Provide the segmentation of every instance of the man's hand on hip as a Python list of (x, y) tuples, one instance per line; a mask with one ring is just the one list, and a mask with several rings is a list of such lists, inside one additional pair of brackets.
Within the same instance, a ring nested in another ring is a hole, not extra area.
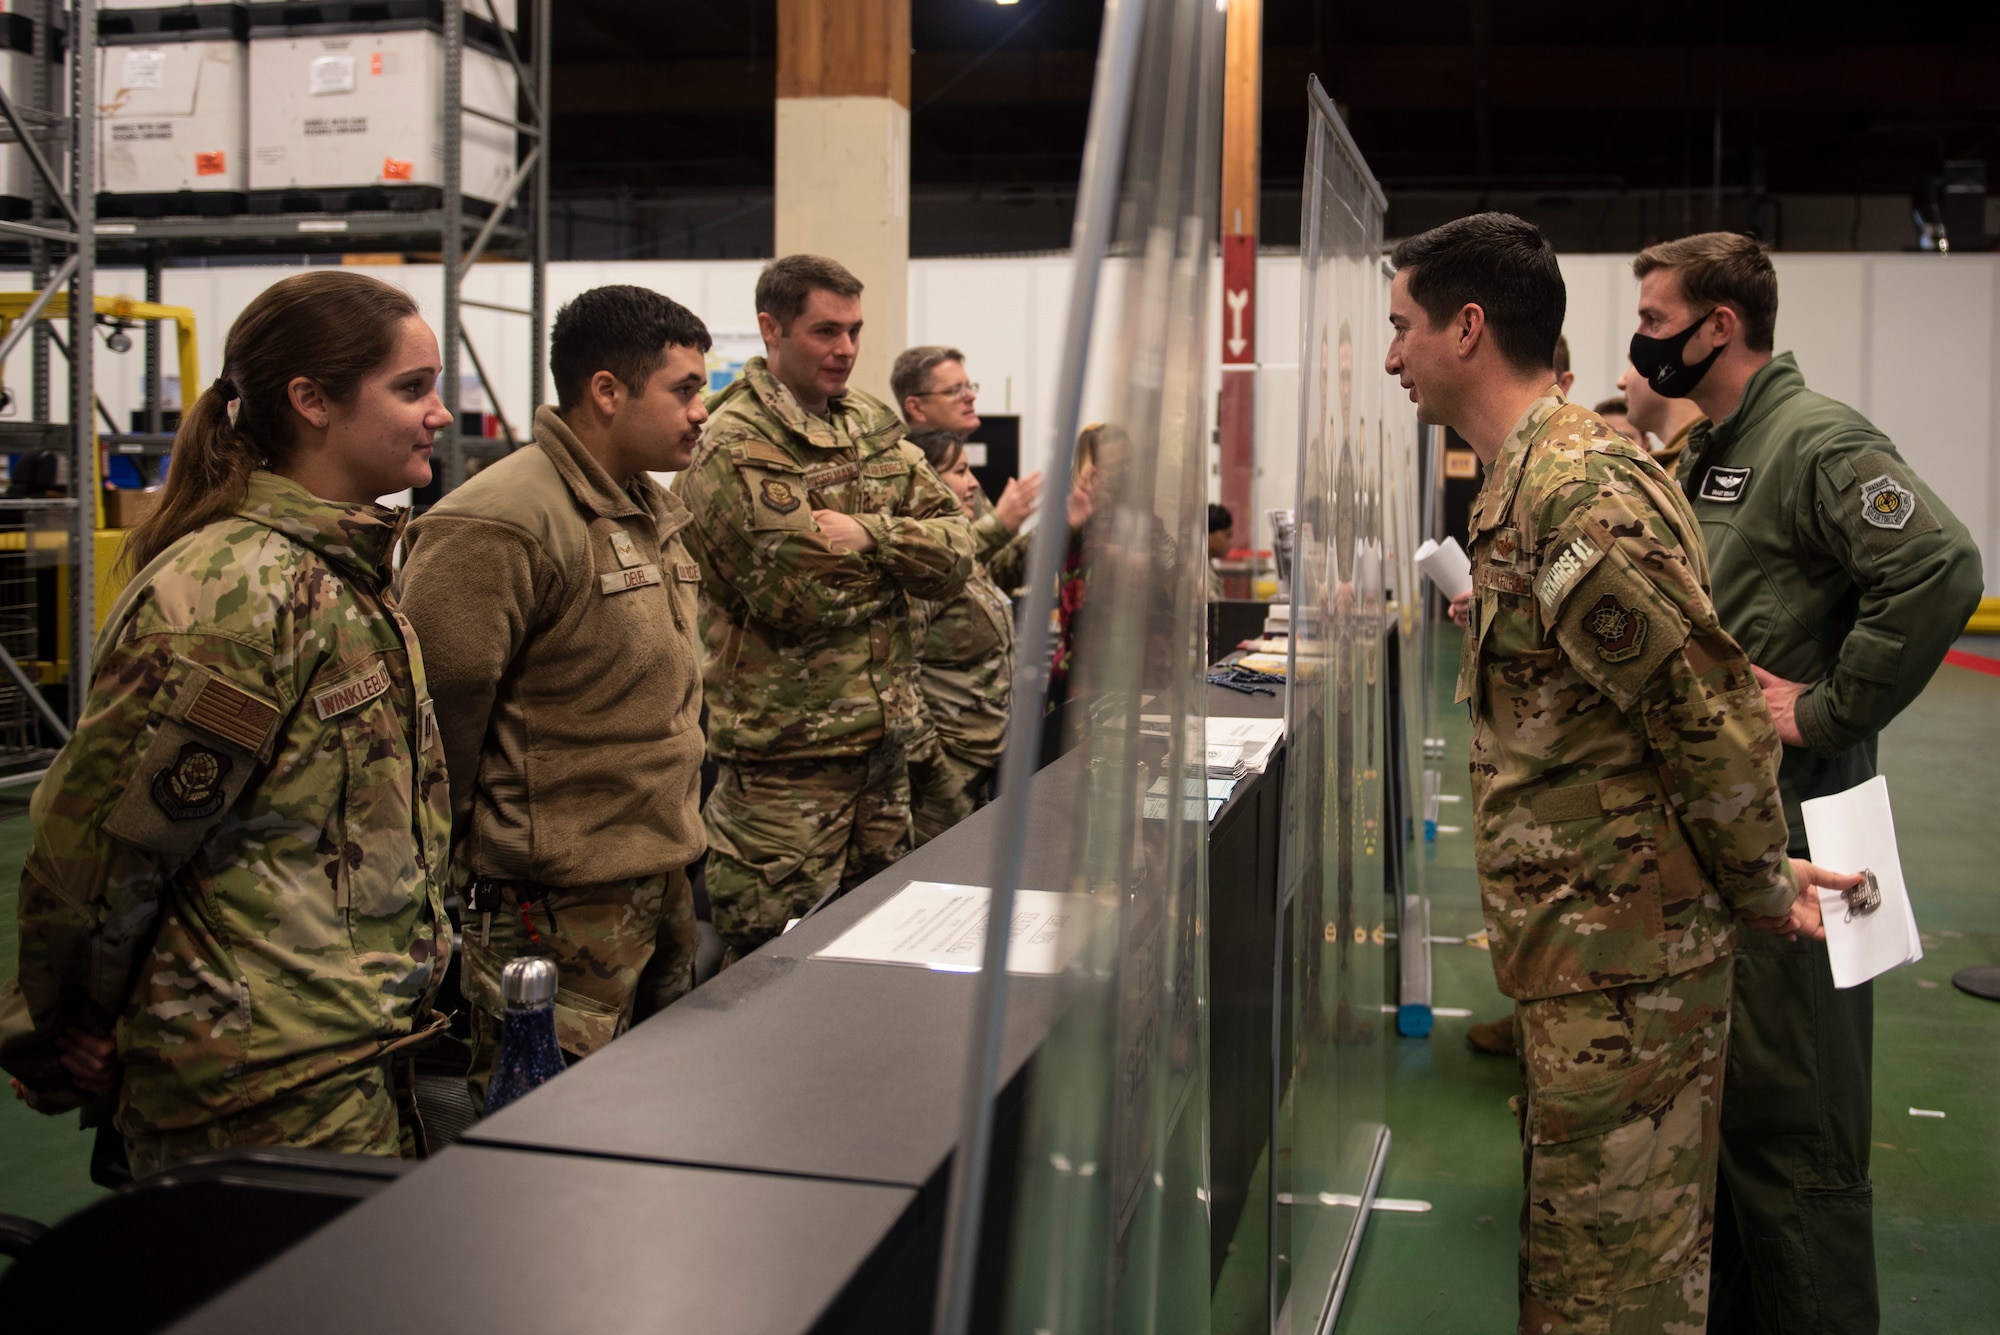
[(1789, 746), (1804, 746), (1804, 741), (1796, 722), (1796, 700), (1807, 688), (1807, 684), (1789, 681), (1752, 664), (1752, 670), (1762, 691), (1780, 741)]

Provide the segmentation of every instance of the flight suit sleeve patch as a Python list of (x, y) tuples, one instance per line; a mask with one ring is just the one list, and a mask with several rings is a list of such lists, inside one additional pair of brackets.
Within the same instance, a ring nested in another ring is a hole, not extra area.
[(1556, 615), (1554, 627), (1559, 642), (1578, 673), (1622, 709), (1630, 709), (1659, 667), (1685, 643), (1690, 627), (1675, 605), (1643, 575), (1629, 568), (1615, 554), (1599, 562), (1573, 586), (1573, 592)]
[(1869, 451), (1849, 459), (1840, 459), (1827, 468), (1827, 478), (1839, 491), (1833, 508), (1844, 528), (1872, 555), (1881, 555), (1915, 537), (1940, 531), (1940, 522), (1913, 483), (1914, 479), (1902, 463), (1882, 451)]

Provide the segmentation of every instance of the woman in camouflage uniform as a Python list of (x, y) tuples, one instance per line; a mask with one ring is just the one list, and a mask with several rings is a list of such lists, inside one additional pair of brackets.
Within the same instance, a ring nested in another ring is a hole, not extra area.
[(909, 437), (959, 501), (972, 525), (976, 546), (974, 571), (960, 595), (944, 603), (910, 599), (924, 731), (910, 748), (914, 844), (922, 845), (985, 804), (1002, 751), (1009, 716), (1014, 637), (1011, 600), (1003, 589), (1017, 587), (1025, 573), (1027, 541), (1006, 526), (972, 474), (960, 437), (948, 430), (918, 430)]
[(0, 999), (0, 1056), (21, 1098), (50, 1113), (116, 1092), (116, 1122), (137, 1175), (227, 1146), (287, 1144), (391, 1156), (416, 1147), (399, 1108), (396, 1057), (437, 1026), (430, 1007), (450, 954), (450, 930), (439, 893), (450, 831), (445, 774), (418, 647), (389, 590), (402, 517), (373, 498), (429, 481), (432, 436), (451, 419), (437, 396), (438, 344), (405, 292), (360, 274), (321, 270), (283, 280), (253, 299), (229, 332), (223, 373), (184, 414), (161, 507), (130, 536), (126, 558), (138, 571), (103, 622), (86, 713), (32, 799), (33, 841), (20, 882), (20, 977)]

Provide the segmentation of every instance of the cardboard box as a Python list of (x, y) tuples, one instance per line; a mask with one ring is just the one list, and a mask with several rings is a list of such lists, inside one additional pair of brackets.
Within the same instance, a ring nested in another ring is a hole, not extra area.
[(123, 42), (98, 46), (98, 190), (112, 193), (242, 192), (248, 184), (248, 54), (246, 44), (227, 36), (183, 41)]
[[(253, 190), (310, 189), (443, 184), (443, 47), (441, 33), (428, 25), (382, 31), (265, 35), (253, 27), (250, 42), (249, 187)], [(464, 116), (460, 186), (465, 196), (496, 202), (516, 167), (516, 132), (475, 116)], [(469, 46), (463, 51), (463, 105), (512, 120), (517, 116), (517, 77), (505, 56)]]
[(155, 512), (162, 494), (162, 488), (156, 486), (142, 489), (105, 487), (103, 491), (106, 528), (117, 529), (130, 529)]

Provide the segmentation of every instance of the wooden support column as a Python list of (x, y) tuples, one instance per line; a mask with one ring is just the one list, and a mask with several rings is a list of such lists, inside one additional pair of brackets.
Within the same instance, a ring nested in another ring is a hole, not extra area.
[[(1222, 374), (1218, 412), (1221, 502), (1234, 516), (1236, 544), (1254, 548), (1269, 538), (1255, 510), (1255, 389), (1257, 354), (1255, 333), (1261, 86), (1261, 0), (1230, 0), (1227, 20), (1222, 182)], [(1231, 589), (1232, 596), (1250, 596), (1254, 589)], [(1281, 486), (1273, 495), (1288, 494), (1290, 488)]]
[(909, 234), (910, 0), (778, 0), (776, 91), (775, 254), (816, 253), (840, 261), (862, 281), (865, 326), (852, 384), (889, 402), (888, 371), (906, 342)]

